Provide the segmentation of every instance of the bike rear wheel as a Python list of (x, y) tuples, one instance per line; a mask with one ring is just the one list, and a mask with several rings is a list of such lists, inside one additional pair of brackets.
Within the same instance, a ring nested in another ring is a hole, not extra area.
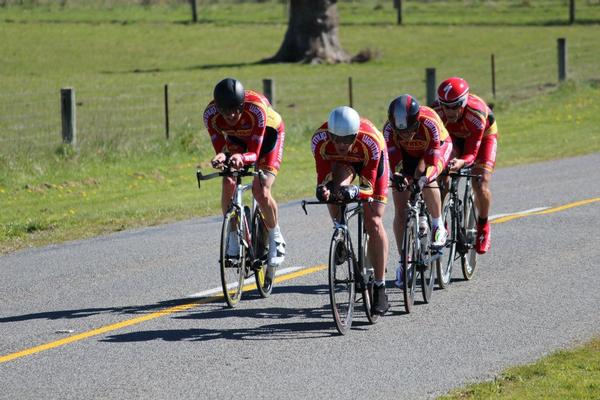
[[(243, 243), (241, 235), (243, 231), (242, 219), (237, 209), (231, 209), (225, 216), (223, 222), (221, 236), (220, 265), (221, 278), (223, 294), (228, 306), (232, 308), (236, 306), (241, 298), (246, 268), (246, 248)], [(235, 254), (228, 255), (227, 250), (231, 245), (229, 240), (236, 240), (239, 251)], [(236, 235), (230, 235), (230, 232), (236, 232)], [(243, 218), (245, 221), (245, 214)]]
[(464, 216), (463, 223), (464, 223), (466, 246), (467, 250), (465, 254), (461, 254), (461, 260), (463, 276), (467, 280), (471, 280), (475, 272), (477, 261), (477, 253), (475, 249), (475, 245), (477, 237), (477, 216), (473, 193), (469, 190), (465, 196), (464, 205)]
[(267, 269), (268, 241), (268, 233), (260, 210), (257, 208), (253, 216), (252, 223), (252, 245), (254, 253), (253, 267), (255, 276), (256, 286), (261, 297), (266, 298), (270, 296), (273, 288), (273, 281), (265, 280)]
[(403, 267), (403, 287), (404, 305), (406, 313), (410, 313), (414, 304), (414, 295), (416, 283), (416, 264), (418, 255), (417, 242), (416, 238), (418, 234), (418, 224), (416, 218), (410, 218), (406, 224), (403, 243), (402, 256), (401, 256)]
[(363, 261), (364, 269), (368, 276), (365, 283), (366, 284), (364, 290), (362, 291), (363, 301), (366, 317), (370, 324), (374, 324), (378, 321), (379, 317), (379, 313), (374, 313), (372, 309), (373, 305), (374, 272), (374, 271), (368, 256), (368, 236), (365, 231), (363, 238)]
[(330, 303), (336, 328), (340, 334), (345, 335), (351, 326), (355, 299), (355, 284), (352, 261), (346, 235), (348, 233), (343, 229), (339, 228), (334, 231), (331, 242), (329, 256), (329, 283)]
[(431, 260), (432, 255), (431, 244), (431, 237), (432, 233), (430, 216), (427, 216), (428, 230), (426, 234), (420, 235), (420, 242), (421, 248), (420, 259), (426, 261), (426, 265), (419, 265), (420, 284), (421, 286), (423, 299), (425, 303), (429, 303), (431, 299), (433, 291), (433, 287), (435, 282), (435, 275), (434, 264)]
[(437, 279), (439, 287), (443, 289), (448, 287), (450, 285), (456, 249), (456, 216), (454, 210), (454, 204), (450, 192), (446, 196), (442, 210), (442, 221), (448, 233), (448, 238), (445, 246), (441, 249), (443, 253), (441, 257), (437, 259), (435, 263), (437, 271)]

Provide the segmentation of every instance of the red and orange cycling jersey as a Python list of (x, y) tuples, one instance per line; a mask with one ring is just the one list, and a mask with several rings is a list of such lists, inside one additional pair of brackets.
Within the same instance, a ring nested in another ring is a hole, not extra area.
[[(419, 110), (419, 114), (418, 118), (419, 124), (418, 130), (410, 140), (404, 140), (400, 134), (395, 134), (392, 126), (389, 120), (384, 126), (383, 131), (388, 150), (391, 173), (398, 172), (402, 172), (409, 175), (413, 175), (417, 160), (423, 159), (426, 165), (425, 176), (429, 177), (429, 181), (433, 181), (446, 166), (452, 149), (452, 141), (448, 133), (441, 120), (434, 110), (425, 106), (421, 106)], [(407, 168), (406, 164), (410, 164), (412, 168)]]
[(434, 108), (441, 118), (449, 133), (452, 137), (456, 147), (462, 150), (460, 157), (468, 165), (476, 161), (475, 165), (490, 171), (493, 170), (495, 163), (497, 138), (498, 133), (497, 126), (494, 114), (485, 101), (473, 94), (469, 94), (467, 103), (462, 116), (457, 122), (449, 122), (441, 106), (437, 100), (434, 104)]
[(382, 134), (369, 120), (361, 118), (358, 134), (347, 155), (342, 155), (338, 153), (328, 131), (328, 123), (324, 123), (315, 133), (312, 138), (312, 150), (315, 160), (317, 175), (317, 184), (325, 184), (332, 181), (332, 164), (337, 163), (346, 165), (352, 168), (354, 173), (359, 176), (360, 184), (360, 199), (371, 198), (384, 204), (387, 200), (387, 193), (389, 182), (389, 175), (386, 145)]
[(258, 168), (277, 174), (281, 163), (284, 139), (284, 124), (280, 115), (274, 111), (266, 97), (254, 91), (246, 90), (242, 114), (239, 121), (234, 125), (229, 125), (218, 111), (214, 101), (210, 102), (204, 112), (204, 122), (209, 134), (216, 153), (242, 154), (245, 166), (256, 162)]

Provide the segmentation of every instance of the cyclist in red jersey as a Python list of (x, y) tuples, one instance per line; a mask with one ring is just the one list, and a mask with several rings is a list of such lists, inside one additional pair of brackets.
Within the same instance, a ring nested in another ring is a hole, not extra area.
[[(393, 100), (388, 107), (388, 120), (385, 124), (383, 130), (388, 150), (391, 173), (401, 179), (406, 184), (415, 179), (423, 190), (423, 197), (431, 217), (432, 225), (432, 247), (442, 248), (445, 244), (447, 239), (447, 233), (441, 217), (441, 197), (437, 180), (438, 175), (446, 167), (453, 147), (451, 139), (441, 120), (434, 110), (425, 106), (420, 106), (414, 97), (408, 94), (404, 94)], [(401, 252), (406, 219), (405, 210), (410, 197), (410, 191), (399, 191), (394, 187), (393, 194), (395, 213), (393, 227), (398, 250)], [(396, 272), (396, 286), (402, 287), (402, 270), (403, 266), (400, 259)]]
[[(214, 88), (214, 100), (209, 103), (204, 112), (204, 121), (216, 153), (211, 162), (214, 168), (222, 168), (225, 162), (237, 169), (254, 164), (262, 173), (255, 177), (252, 186), (252, 192), (264, 217), (265, 224), (269, 232), (269, 258), (266, 278), (272, 280), (277, 266), (281, 265), (285, 256), (285, 242), (278, 224), (278, 206), (272, 195), (271, 189), (281, 164), (285, 133), (283, 120), (279, 114), (274, 111), (266, 97), (256, 92), (244, 89), (240, 82), (230, 77), (219, 82)], [(224, 214), (235, 190), (235, 179), (225, 176), (222, 185), (222, 209)], [(238, 240), (229, 240), (233, 247), (238, 245)], [(232, 254), (237, 254), (237, 249), (227, 249)]]
[(453, 77), (442, 82), (437, 90), (438, 98), (435, 103), (434, 107), (442, 119), (454, 143), (454, 148), (449, 165), (450, 171), (457, 171), (464, 166), (472, 165), (474, 174), (482, 175), (481, 181), (473, 179), (473, 186), (478, 216), (476, 250), (479, 254), (484, 254), (489, 250), (491, 245), (490, 226), (488, 219), (492, 197), (490, 186), (491, 175), (495, 168), (498, 130), (494, 114), (485, 101), (473, 94), (469, 93), (469, 85), (463, 78)]
[[(374, 267), (375, 279), (373, 306), (376, 313), (383, 315), (389, 308), (385, 287), (385, 268), (387, 263), (388, 241), (382, 220), (387, 199), (387, 190), (389, 182), (389, 176), (386, 145), (382, 133), (368, 120), (360, 117), (358, 113), (350, 107), (343, 106), (334, 109), (330, 114), (328, 119), (315, 133), (312, 138), (312, 151), (315, 159), (317, 176), (316, 197), (322, 201), (328, 201), (334, 198), (350, 200), (357, 198), (374, 200), (364, 205), (365, 228), (370, 237), (367, 244), (369, 258)], [(329, 205), (330, 216), (335, 219), (339, 210), (337, 206)], [(360, 186), (351, 185), (357, 174), (359, 179)]]

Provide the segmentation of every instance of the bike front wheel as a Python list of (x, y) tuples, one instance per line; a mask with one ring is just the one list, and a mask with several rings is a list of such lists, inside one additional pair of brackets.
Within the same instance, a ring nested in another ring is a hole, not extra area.
[(241, 298), (246, 268), (246, 250), (241, 235), (243, 231), (242, 218), (237, 209), (231, 209), (225, 216), (223, 222), (221, 236), (220, 263), (220, 267), (223, 295), (228, 306), (232, 308), (236, 306)]
[(464, 207), (464, 218), (463, 220), (465, 232), (466, 247), (467, 251), (463, 254), (461, 254), (461, 258), (462, 270), (465, 280), (471, 280), (475, 272), (477, 261), (477, 253), (475, 249), (475, 245), (477, 238), (477, 216), (473, 193), (471, 191), (465, 196)]
[(340, 334), (345, 335), (351, 326), (355, 299), (355, 285), (352, 260), (348, 246), (347, 232), (343, 229), (337, 228), (332, 237), (329, 254), (329, 283), (330, 303), (336, 328)]
[(416, 218), (410, 218), (407, 222), (405, 229), (403, 244), (402, 255), (401, 257), (403, 266), (403, 287), (404, 305), (406, 313), (410, 313), (414, 304), (414, 297), (416, 282), (416, 266), (418, 254), (417, 244), (418, 226)]
[(268, 241), (268, 233), (260, 210), (257, 208), (253, 216), (252, 229), (252, 240), (254, 255), (253, 263), (256, 285), (258, 291), (261, 297), (265, 298), (270, 296), (273, 288), (273, 280), (265, 279), (267, 271)]

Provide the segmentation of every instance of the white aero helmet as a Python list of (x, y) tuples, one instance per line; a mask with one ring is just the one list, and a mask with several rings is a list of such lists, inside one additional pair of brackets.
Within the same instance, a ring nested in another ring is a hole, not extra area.
[(328, 129), (331, 134), (341, 137), (348, 136), (355, 136), (358, 132), (360, 124), (360, 118), (358, 113), (353, 108), (346, 106), (341, 106), (336, 108), (329, 114), (328, 123)]

